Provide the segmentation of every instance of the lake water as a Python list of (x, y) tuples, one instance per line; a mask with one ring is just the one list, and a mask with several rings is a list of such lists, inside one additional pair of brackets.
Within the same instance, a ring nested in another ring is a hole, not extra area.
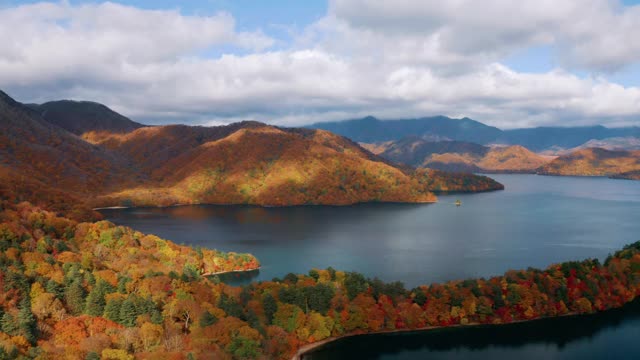
[[(531, 266), (543, 268), (553, 263), (592, 257), (601, 259), (628, 243), (640, 240), (640, 182), (599, 178), (549, 177), (530, 175), (490, 175), (507, 187), (504, 191), (476, 194), (441, 196), (439, 203), (422, 205), (392, 204), (367, 204), (345, 207), (311, 207), (265, 208), (242, 206), (200, 206), (110, 210), (102, 212), (111, 221), (182, 243), (239, 252), (249, 252), (257, 256), (263, 265), (259, 272), (227, 276), (225, 281), (239, 283), (285, 276), (287, 272), (301, 273), (315, 267), (357, 271), (386, 280), (401, 280), (409, 287), (432, 282), (502, 274), (509, 269), (519, 269)], [(640, 358), (640, 303), (636, 302), (622, 309), (592, 316), (554, 319), (505, 326), (439, 330), (430, 332), (354, 337), (330, 344), (307, 357), (314, 360), (352, 358), (393, 360), (410, 359), (543, 359)], [(463, 206), (453, 205), (458, 198)]]
[[(238, 275), (237, 283), (282, 277), (289, 272), (305, 273), (312, 268), (324, 268), (331, 266), (337, 269), (361, 272), (368, 276), (390, 281), (401, 280), (409, 287), (433, 282), (503, 274), (506, 270), (533, 267), (545, 267), (552, 263), (595, 257), (602, 260), (610, 253), (629, 243), (640, 240), (640, 182), (599, 178), (551, 177), (528, 175), (491, 175), (507, 187), (504, 191), (475, 194), (440, 196), (437, 204), (366, 204), (344, 207), (311, 207), (265, 208), (245, 206), (195, 206), (110, 210), (102, 211), (110, 221), (181, 243), (254, 254), (263, 263), (259, 273)], [(453, 205), (458, 198), (463, 206)]]

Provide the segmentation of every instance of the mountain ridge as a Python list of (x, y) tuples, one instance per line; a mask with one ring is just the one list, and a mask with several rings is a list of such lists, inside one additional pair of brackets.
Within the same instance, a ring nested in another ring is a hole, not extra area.
[(245, 204), (279, 206), (314, 204), (319, 205), (347, 205), (362, 202), (433, 202), (437, 200), (430, 186), (457, 191), (481, 191), (503, 189), (502, 185), (488, 178), (421, 171), (397, 165), (370, 152), (349, 139), (321, 130), (281, 128), (252, 121), (214, 127), (177, 125), (141, 127), (125, 132), (86, 128), (80, 137), (44, 119), (39, 111), (17, 102), (5, 94), (0, 99), (0, 179), (0, 193), (17, 201), (42, 202), (58, 206), (55, 210), (66, 212), (74, 211), (78, 218), (87, 215), (87, 208), (110, 206), (162, 206), (178, 204)]
[(112, 110), (108, 107), (99, 103), (88, 101), (60, 100), (58, 101), (52, 101), (37, 105), (31, 104), (29, 107), (38, 112), (43, 119), (68, 131), (76, 135), (81, 136), (85, 133), (91, 131), (107, 131), (119, 133), (126, 133), (145, 126), (130, 119)]
[(366, 118), (312, 124), (305, 127), (324, 129), (350, 138), (355, 141), (367, 143), (378, 143), (392, 140), (397, 141), (408, 136), (423, 136), (427, 135), (444, 137), (459, 141), (473, 142), (483, 145), (499, 144), (508, 145), (521, 145), (533, 151), (549, 150), (555, 146), (564, 149), (570, 149), (581, 145), (591, 140), (598, 140), (615, 137), (635, 137), (640, 138), (640, 127), (607, 128), (601, 125), (591, 126), (565, 127), (540, 127), (502, 130), (468, 118), (455, 119), (444, 116), (437, 116), (408, 119), (386, 120), (380, 120), (372, 116)]
[(589, 148), (585, 149), (581, 149), (566, 155), (562, 155), (538, 170), (538, 174), (549, 175), (592, 176), (600, 176), (619, 177), (626, 173), (630, 174), (625, 177), (631, 179), (635, 178), (635, 172), (640, 171), (640, 151), (608, 150), (600, 148)]

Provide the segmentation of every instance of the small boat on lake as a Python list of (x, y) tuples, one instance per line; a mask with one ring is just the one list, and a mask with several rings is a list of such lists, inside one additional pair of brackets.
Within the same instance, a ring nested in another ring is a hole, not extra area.
[(460, 200), (456, 200), (455, 205), (457, 206), (461, 206), (461, 201)]

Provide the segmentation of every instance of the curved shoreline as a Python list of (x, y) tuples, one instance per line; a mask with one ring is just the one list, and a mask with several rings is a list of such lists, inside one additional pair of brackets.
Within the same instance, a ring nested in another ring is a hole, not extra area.
[(206, 273), (200, 275), (206, 277), (224, 274), (233, 273), (250, 272), (255, 271), (259, 271), (261, 268), (261, 266), (258, 267), (253, 269), (236, 270), (222, 271), (210, 273)]
[(369, 335), (373, 336), (378, 335), (399, 333), (426, 332), (441, 329), (469, 328), (486, 326), (489, 327), (495, 327), (523, 323), (528, 323), (538, 321), (568, 317), (575, 317), (587, 315), (595, 315), (605, 313), (610, 310), (619, 309), (633, 302), (637, 298), (634, 298), (621, 307), (608, 309), (603, 311), (599, 311), (592, 313), (571, 313), (555, 316), (548, 316), (525, 320), (518, 320), (507, 323), (491, 324), (476, 323), (462, 324), (458, 324), (446, 326), (430, 326), (412, 329), (405, 329), (383, 330), (374, 332), (370, 332), (347, 334), (328, 338), (301, 346), (290, 360), (302, 360), (304, 356), (309, 354), (326, 345), (343, 339), (360, 336), (365, 336)]
[[(365, 201), (342, 204), (302, 204), (282, 205), (260, 204), (232, 203), (194, 203), (163, 205), (124, 206), (115, 206), (97, 207), (90, 209), (94, 211), (107, 210), (138, 209), (145, 209), (166, 208), (190, 206), (199, 206), (203, 205), (208, 206), (217, 206), (224, 207), (239, 206), (261, 208), (281, 208), (304, 207), (344, 207), (371, 204), (395, 204), (410, 205), (431, 204), (438, 203), (439, 201), (436, 195), (436, 199), (432, 201), (404, 201)], [(503, 190), (503, 189), (492, 190), (483, 190), (479, 191), (465, 192), (470, 194), (475, 193), (487, 192)], [(443, 195), (448, 193), (442, 193)]]

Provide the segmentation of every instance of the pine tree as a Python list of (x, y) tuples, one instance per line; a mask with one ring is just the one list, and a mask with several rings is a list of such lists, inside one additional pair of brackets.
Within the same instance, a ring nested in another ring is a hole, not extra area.
[(37, 338), (37, 323), (35, 318), (31, 310), (30, 301), (28, 297), (23, 297), (19, 307), (18, 321), (18, 325), (22, 333), (29, 342), (33, 345), (35, 345)]
[(85, 302), (85, 298), (86, 292), (82, 285), (80, 280), (76, 279), (69, 285), (65, 292), (65, 300), (70, 311), (74, 315), (80, 315), (84, 310)]
[(156, 309), (154, 309), (151, 313), (151, 322), (158, 325), (163, 323), (163, 319), (164, 320), (161, 313)]
[(10, 313), (6, 312), (2, 317), (0, 320), (0, 329), (5, 333), (9, 335), (13, 336), (17, 335), (18, 329), (18, 328), (15, 321), (13, 317)]
[(217, 317), (216, 317), (208, 311), (205, 311), (201, 318), (199, 322), (200, 327), (206, 327), (214, 324), (218, 321)]
[(96, 316), (100, 316), (104, 313), (105, 305), (106, 305), (105, 296), (107, 293), (111, 292), (111, 286), (103, 280), (99, 280), (97, 283), (89, 293), (86, 300), (85, 312), (89, 315)]
[(60, 284), (52, 280), (48, 280), (45, 287), (46, 291), (55, 295), (60, 299), (63, 299), (64, 295), (64, 287)]
[(106, 304), (104, 311), (104, 316), (108, 319), (116, 322), (120, 322), (120, 309), (122, 304), (122, 300), (120, 299), (110, 299)]
[(263, 301), (264, 313), (266, 318), (267, 324), (271, 325), (273, 320), (274, 314), (276, 313), (277, 309), (277, 305), (276, 301), (273, 296), (269, 293), (268, 293), (263, 297)]
[(128, 327), (132, 327), (135, 325), (137, 314), (136, 308), (134, 302), (128, 298), (123, 301), (122, 305), (120, 308), (119, 316), (121, 324), (122, 324)]

